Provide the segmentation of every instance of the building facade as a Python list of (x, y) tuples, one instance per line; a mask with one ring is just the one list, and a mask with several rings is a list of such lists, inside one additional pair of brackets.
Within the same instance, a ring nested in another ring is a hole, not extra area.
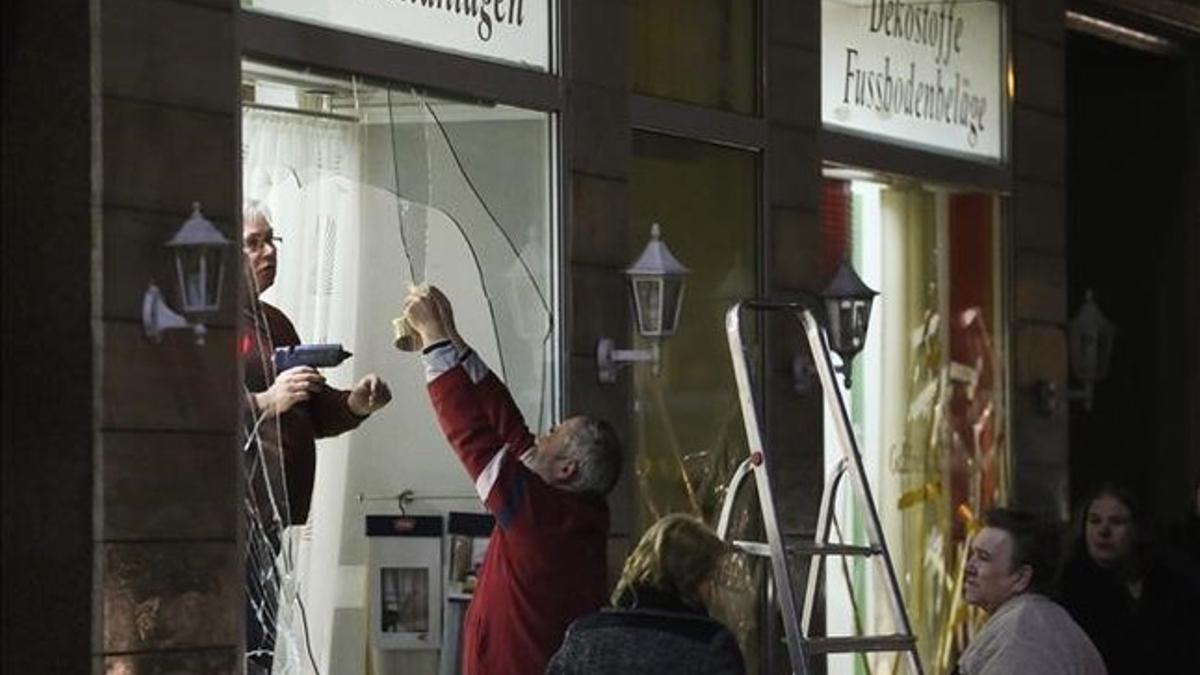
[[(380, 559), (362, 529), (365, 515), (394, 513), (392, 499), (410, 491), (407, 512), (434, 515), (479, 509), (430, 417), (416, 360), (392, 349), (391, 325), (410, 283), (434, 282), (453, 296), (464, 333), (504, 376), (530, 424), (541, 429), (575, 411), (612, 419), (628, 449), (626, 472), (612, 498), (611, 571), (656, 516), (684, 510), (713, 521), (731, 471), (747, 452), (724, 335), (723, 312), (741, 297), (792, 297), (820, 290), (847, 259), (880, 294), (867, 343), (846, 392), (930, 673), (958, 629), (946, 591), (972, 521), (986, 506), (1005, 502), (1067, 519), (1083, 453), (1070, 436), (1092, 437), (1070, 400), (1069, 322), (1079, 303), (1067, 268), (1092, 255), (1069, 221), (1069, 34), (1089, 32), (1111, 39), (1159, 38), (1180, 76), (1182, 171), (1172, 238), (1182, 270), (1197, 267), (1200, 177), (1197, 5), (1179, 2), (792, 2), (781, 0), (520, 0), (366, 3), (355, 13), (334, 2), (125, 1), (22, 3), (5, 8), (4, 126), (5, 664), (26, 672), (239, 672), (243, 656), (243, 550), (255, 527), (243, 514), (242, 448), (247, 444), (237, 327), (246, 292), (236, 249), (203, 345), (181, 330), (150, 342), (142, 329), (144, 289), (155, 280), (171, 295), (172, 259), (163, 246), (198, 203), (220, 232), (237, 241), (245, 201), (266, 203), (281, 237), (279, 282), (264, 298), (288, 311), (306, 342), (343, 342), (356, 357), (326, 375), (341, 387), (372, 371), (392, 382), (397, 400), (360, 430), (322, 445), (305, 567), (308, 640), (318, 672), (435, 672), (443, 637), (390, 649), (372, 621)], [(811, 537), (834, 445), (823, 402), (805, 378), (798, 328), (791, 319), (754, 323), (752, 335), (782, 527), (789, 538)], [(1179, 393), (1158, 405), (1180, 422), (1156, 441), (1160, 460), (1144, 481), (1181, 494), (1200, 465), (1200, 334), (1196, 275), (1180, 274), (1173, 305), (1154, 314), (1159, 346), (1178, 349)], [(662, 342), (659, 367), (631, 364), (610, 384), (597, 378), (596, 341), (611, 337), (619, 349), (651, 346), (635, 333), (624, 271), (648, 242), (653, 223), (690, 273), (676, 334)], [(723, 603), (757, 672), (772, 672), (774, 623), (763, 617), (759, 567), (732, 563)], [(875, 625), (870, 584), (862, 607), (831, 589), (826, 606), (829, 630)], [(852, 538), (864, 515), (845, 506), (841, 523)], [(754, 530), (751, 504), (738, 527)]]

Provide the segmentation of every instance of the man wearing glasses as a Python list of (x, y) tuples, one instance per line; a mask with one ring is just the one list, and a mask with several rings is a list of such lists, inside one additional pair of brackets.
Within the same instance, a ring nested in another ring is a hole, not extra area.
[(274, 643), (276, 600), (281, 572), (277, 567), (286, 528), (307, 524), (316, 468), (315, 439), (338, 435), (355, 428), (370, 414), (386, 405), (392, 397), (387, 384), (376, 374), (367, 374), (348, 391), (332, 388), (316, 369), (302, 365), (276, 374), (272, 359), (273, 349), (302, 343), (292, 323), (282, 311), (257, 297), (275, 283), (278, 239), (274, 234), (267, 206), (253, 199), (246, 204), (243, 214), (243, 250), (249, 291), (254, 295), (245, 303), (239, 340), (248, 406), (253, 415), (251, 438), (246, 444), (247, 504), (252, 511), (248, 523), (247, 596), (248, 600), (247, 635), (248, 672), (270, 672)]

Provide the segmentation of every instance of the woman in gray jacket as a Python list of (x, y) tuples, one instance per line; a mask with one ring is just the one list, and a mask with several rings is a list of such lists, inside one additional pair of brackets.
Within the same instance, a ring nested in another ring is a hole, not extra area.
[(722, 557), (729, 552), (729, 547), (700, 521), (682, 513), (665, 516), (648, 529), (626, 561), (623, 573), (612, 595), (613, 607), (576, 620), (568, 630), (564, 643), (548, 664), (546, 675), (619, 675), (659, 675), (676, 673), (702, 675), (745, 675), (744, 663), (734, 635), (722, 624), (709, 616), (705, 607), (711, 603), (714, 573)]

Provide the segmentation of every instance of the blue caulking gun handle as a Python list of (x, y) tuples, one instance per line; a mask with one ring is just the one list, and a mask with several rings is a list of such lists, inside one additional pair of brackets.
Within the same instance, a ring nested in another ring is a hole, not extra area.
[(307, 366), (315, 368), (336, 367), (353, 354), (344, 350), (343, 345), (339, 343), (333, 344), (305, 344), (275, 348), (273, 356), (276, 372), (280, 372), (299, 366)]

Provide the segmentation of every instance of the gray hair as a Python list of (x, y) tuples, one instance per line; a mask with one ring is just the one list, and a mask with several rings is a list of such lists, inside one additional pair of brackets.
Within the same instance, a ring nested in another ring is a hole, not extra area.
[(622, 453), (621, 446), (614, 429), (608, 422), (584, 417), (584, 421), (570, 439), (564, 451), (565, 456), (576, 461), (578, 469), (575, 476), (567, 488), (572, 491), (589, 493), (603, 497), (611, 491), (619, 479), (622, 463)]
[(250, 199), (245, 202), (243, 210), (243, 223), (252, 221), (256, 218), (262, 218), (266, 223), (271, 224), (273, 220), (270, 210), (265, 203), (257, 199)]

